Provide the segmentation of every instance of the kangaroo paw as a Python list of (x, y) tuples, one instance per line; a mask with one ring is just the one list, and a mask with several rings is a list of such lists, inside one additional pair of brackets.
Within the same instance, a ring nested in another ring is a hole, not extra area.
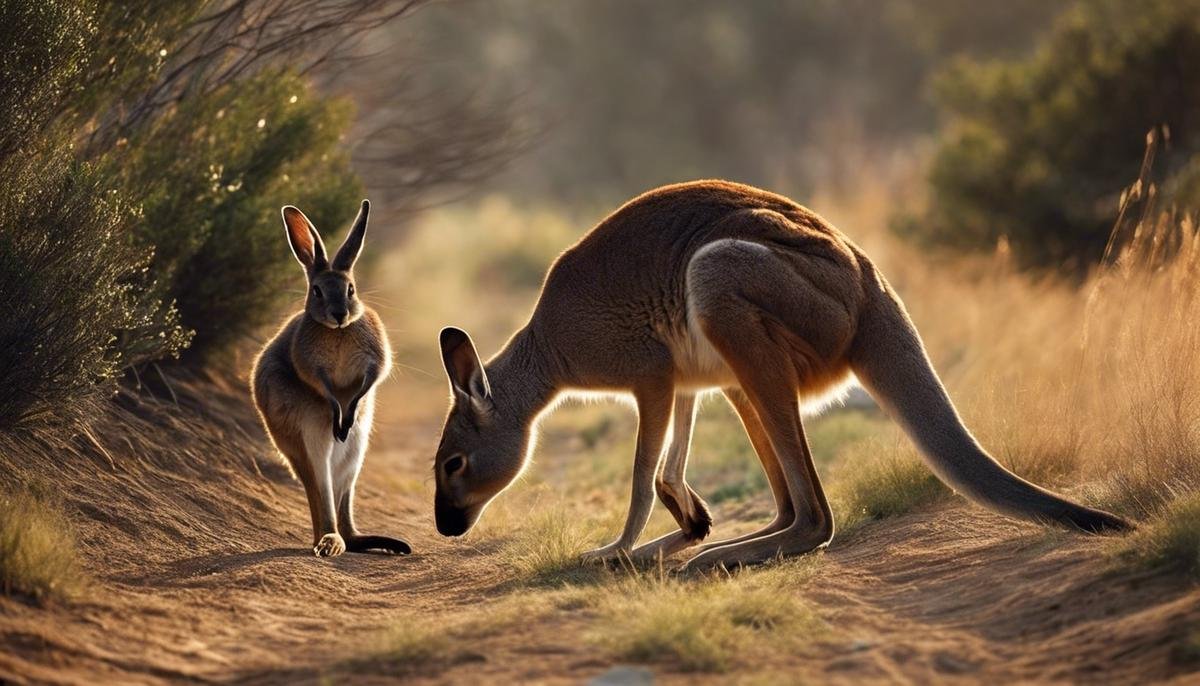
[(330, 533), (322, 536), (314, 546), (313, 551), (316, 556), (321, 557), (332, 557), (340, 555), (346, 550), (346, 544), (343, 538), (337, 533)]

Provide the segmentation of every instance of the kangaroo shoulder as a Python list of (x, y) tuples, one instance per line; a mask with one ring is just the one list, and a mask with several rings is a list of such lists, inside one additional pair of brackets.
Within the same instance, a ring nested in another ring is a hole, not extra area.
[(364, 354), (370, 359), (380, 365), (386, 370), (390, 367), (391, 350), (385, 327), (379, 315), (372, 308), (364, 308), (364, 313), (360, 320), (361, 325), (356, 332), (356, 339)]
[(279, 383), (281, 376), (286, 376), (290, 381), (296, 374), (292, 360), (292, 343), (302, 315), (298, 314), (285, 321), (256, 357), (251, 374), (251, 389), (256, 395), (264, 392), (268, 386)]

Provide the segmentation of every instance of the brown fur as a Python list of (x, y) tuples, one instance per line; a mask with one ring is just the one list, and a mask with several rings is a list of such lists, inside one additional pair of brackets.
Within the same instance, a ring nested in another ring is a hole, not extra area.
[[(978, 501), (1014, 514), (1064, 522), (1089, 530), (1125, 525), (1114, 516), (1070, 503), (1013, 476), (978, 448), (953, 409), (898, 298), (862, 251), (816, 214), (779, 195), (726, 181), (703, 181), (662, 187), (636, 198), (608, 217), (554, 262), (530, 321), (484, 366), (466, 334), (452, 328), (443, 332), (442, 346), (456, 399), (435, 460), (438, 525), (443, 534), (462, 533), (522, 468), (536, 419), (560, 392), (582, 389), (628, 393), (636, 400), (640, 417), (630, 513), (620, 539), (588, 554), (588, 558), (664, 555), (696, 542), (707, 529), (707, 507), (682, 478), (691, 426), (691, 409), (681, 418), (679, 400), (709, 388), (723, 388), (739, 413), (767, 473), (779, 509), (774, 523), (750, 536), (708, 545), (690, 565), (754, 563), (781, 554), (803, 553), (827, 543), (833, 535), (833, 517), (818, 478), (800, 421), (800, 401), (827, 393), (854, 373), (910, 433), (941, 477)], [(682, 529), (633, 551), (646, 523), (656, 488)], [(676, 429), (667, 463), (672, 479), (660, 478), (664, 449), (673, 421)]]
[(395, 553), (409, 553), (409, 546), (401, 540), (359, 534), (353, 520), (354, 490), (367, 445), (373, 416), (375, 386), (390, 370), (391, 354), (385, 330), (378, 315), (359, 301), (355, 295), (352, 268), (365, 234), (369, 205), (365, 202), (348, 238), (331, 263), (327, 258), (318, 232), (296, 208), (283, 208), (284, 224), (295, 255), (305, 269), (309, 284), (305, 310), (290, 318), (256, 358), (251, 381), (252, 397), (273, 443), (304, 486), (312, 520), (314, 552), (320, 556), (337, 555), (344, 551), (382, 550)]

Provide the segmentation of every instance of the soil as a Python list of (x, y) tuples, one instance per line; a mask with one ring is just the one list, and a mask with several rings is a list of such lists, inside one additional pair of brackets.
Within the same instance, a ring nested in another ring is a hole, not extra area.
[[(388, 475), (424, 476), (439, 426), (435, 421), (409, 421), (382, 426), (360, 483), (359, 521), (364, 530), (403, 537), (415, 548), (412, 556), (351, 555), (319, 560), (310, 551), (308, 513), (302, 490), (272, 456), (237, 385), (209, 381), (184, 389), (175, 401), (126, 400), (96, 441), (75, 435), (55, 459), (18, 460), (7, 445), (0, 480), (39, 478), (59, 486), (79, 531), (79, 545), (93, 583), (80, 601), (40, 603), (17, 597), (0, 598), (0, 680), (17, 683), (182, 682), (306, 683), (331, 681), (440, 683), (585, 682), (598, 676), (636, 678), (650, 672), (658, 683), (727, 682), (744, 674), (685, 674), (663, 664), (625, 670), (579, 639), (586, 619), (568, 611), (475, 642), (455, 660), (410, 669), (354, 661), (373, 631), (411, 613), (448, 616), (506, 591), (512, 576), (497, 559), (498, 542), (481, 537), (450, 541), (435, 534), (430, 493), (387, 493)], [(1115, 571), (1101, 539), (1044, 531), (960, 503), (871, 524), (825, 550), (821, 575), (801, 590), (833, 630), (816, 638), (802, 654), (780, 655), (762, 669), (768, 680), (817, 683), (1200, 682), (1200, 588), (1167, 573)], [(46, 442), (24, 446), (29, 452), (55, 448)]]

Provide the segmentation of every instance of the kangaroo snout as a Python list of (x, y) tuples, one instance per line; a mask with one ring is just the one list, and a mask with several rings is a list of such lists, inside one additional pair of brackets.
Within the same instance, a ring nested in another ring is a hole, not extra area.
[(437, 531), (444, 536), (455, 537), (465, 534), (473, 525), (478, 518), (480, 508), (460, 508), (452, 504), (449, 499), (439, 493), (435, 497), (435, 518)]

